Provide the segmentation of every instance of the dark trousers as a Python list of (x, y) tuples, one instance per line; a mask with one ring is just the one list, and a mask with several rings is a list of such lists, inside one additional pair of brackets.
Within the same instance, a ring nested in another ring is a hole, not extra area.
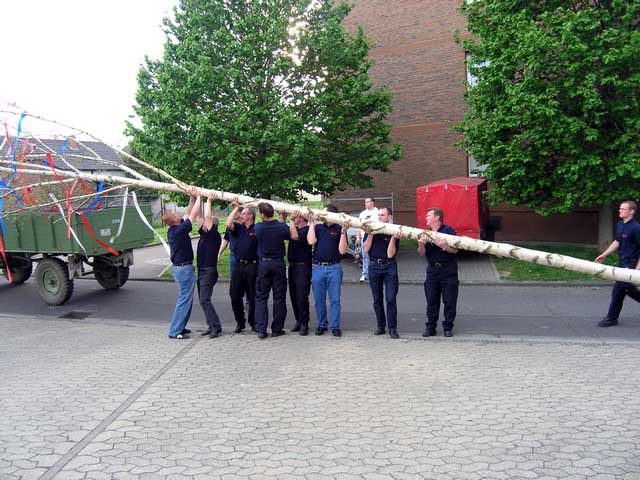
[(204, 312), (209, 330), (216, 332), (221, 330), (221, 324), (217, 313), (211, 301), (213, 289), (218, 279), (218, 274), (217, 267), (210, 267), (198, 269), (197, 287), (198, 287), (199, 302)]
[(249, 303), (248, 322), (251, 327), (255, 327), (255, 291), (257, 268), (257, 264), (244, 264), (236, 262), (233, 269), (230, 286), (230, 294), (233, 312), (237, 325), (243, 329), (245, 326), (245, 321), (243, 299), (246, 293)]
[[(384, 329), (388, 321), (388, 329), (393, 330), (397, 329), (397, 305), (396, 301), (399, 285), (397, 266), (396, 262), (384, 264), (378, 264), (374, 262), (370, 262), (369, 267), (369, 282), (373, 297), (373, 304), (378, 328)], [(386, 318), (383, 302), (383, 294), (386, 301)]]
[(289, 293), (296, 322), (302, 324), (308, 324), (310, 317), (310, 307), (309, 298), (311, 286), (311, 278), (312, 268), (311, 263), (289, 263), (288, 274)]
[(256, 331), (259, 333), (266, 333), (268, 325), (268, 300), (270, 291), (273, 290), (273, 319), (271, 327), (272, 332), (279, 332), (283, 330), (287, 313), (286, 304), (286, 295), (287, 285), (285, 265), (283, 259), (267, 260), (262, 259), (259, 263), (256, 284), (256, 295), (255, 299), (256, 311), (255, 319), (256, 321)]
[(607, 316), (612, 320), (617, 320), (622, 309), (624, 299), (627, 295), (640, 303), (640, 292), (634, 284), (623, 282), (615, 282), (613, 287), (609, 309)]
[(458, 279), (456, 262), (451, 262), (438, 266), (428, 265), (426, 280), (424, 284), (425, 295), (427, 304), (426, 313), (426, 327), (431, 330), (435, 330), (439, 316), (440, 305), (441, 299), (444, 306), (444, 319), (442, 323), (444, 330), (452, 330), (456, 316), (456, 309), (459, 283)]

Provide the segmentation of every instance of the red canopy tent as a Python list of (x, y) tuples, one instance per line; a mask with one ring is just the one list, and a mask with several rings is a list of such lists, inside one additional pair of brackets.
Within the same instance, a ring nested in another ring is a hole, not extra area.
[(416, 202), (417, 228), (426, 228), (425, 218), (428, 208), (437, 207), (443, 210), (446, 224), (454, 228), (459, 236), (465, 236), (477, 239), (489, 239), (491, 229), (488, 225), (488, 209), (485, 204), (484, 198), (487, 187), (487, 180), (482, 178), (456, 177), (436, 181), (416, 189)]

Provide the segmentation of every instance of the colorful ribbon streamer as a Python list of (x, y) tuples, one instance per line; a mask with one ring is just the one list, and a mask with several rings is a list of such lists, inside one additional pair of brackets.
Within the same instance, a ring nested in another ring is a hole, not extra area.
[(153, 231), (156, 236), (158, 237), (166, 252), (169, 257), (170, 255), (170, 250), (168, 245), (159, 233), (150, 225), (140, 207), (138, 203), (136, 194), (133, 192), (131, 193), (134, 205), (140, 217), (143, 222), (149, 229)]
[(115, 256), (119, 256), (121, 254), (97, 238), (92, 229), (88, 221), (83, 214), (76, 212), (79, 216), (92, 239), (95, 241), (106, 250), (111, 253)]

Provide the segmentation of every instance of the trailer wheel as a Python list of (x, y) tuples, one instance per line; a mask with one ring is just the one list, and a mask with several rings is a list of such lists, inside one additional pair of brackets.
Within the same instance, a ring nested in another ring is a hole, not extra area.
[(36, 271), (36, 281), (38, 293), (47, 304), (56, 306), (64, 304), (71, 296), (73, 292), (73, 280), (69, 279), (68, 270), (65, 262), (57, 258), (45, 258), (39, 262)]
[(129, 277), (129, 267), (102, 265), (97, 270), (94, 266), (94, 271), (95, 277), (99, 284), (104, 288), (110, 290), (118, 289), (126, 283)]
[[(27, 266), (11, 267), (12, 283), (14, 285), (18, 285), (23, 283), (27, 281), (31, 277), (33, 269), (32, 261), (29, 261)], [(7, 278), (8, 280), (8, 275), (5, 275)]]

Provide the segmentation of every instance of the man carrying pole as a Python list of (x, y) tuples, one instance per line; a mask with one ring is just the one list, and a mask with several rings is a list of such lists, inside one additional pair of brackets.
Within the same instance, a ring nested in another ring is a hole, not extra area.
[(172, 339), (185, 339), (190, 331), (185, 328), (191, 314), (194, 289), (196, 280), (193, 264), (194, 254), (189, 234), (200, 210), (201, 201), (199, 194), (196, 199), (191, 195), (189, 205), (182, 219), (174, 212), (166, 212), (163, 216), (163, 220), (169, 227), (167, 236), (170, 249), (170, 259), (172, 263), (172, 271), (174, 280), (179, 286), (177, 302), (173, 313), (168, 335)]

